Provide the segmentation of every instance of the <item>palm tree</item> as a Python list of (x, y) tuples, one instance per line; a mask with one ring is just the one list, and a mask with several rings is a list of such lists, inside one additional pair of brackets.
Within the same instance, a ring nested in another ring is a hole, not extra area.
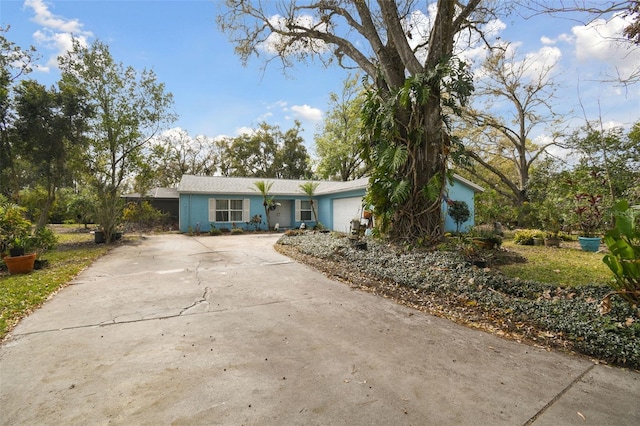
[(299, 185), (300, 189), (308, 196), (312, 212), (316, 226), (320, 225), (318, 221), (316, 212), (313, 199), (315, 191), (319, 185), (319, 182), (306, 182)]
[(265, 210), (265, 214), (267, 226), (267, 230), (271, 229), (269, 218), (269, 207), (273, 200), (273, 197), (270, 197), (269, 190), (270, 192), (272, 185), (273, 187), (273, 182), (257, 181), (253, 183), (254, 185), (263, 197), (263, 205)]

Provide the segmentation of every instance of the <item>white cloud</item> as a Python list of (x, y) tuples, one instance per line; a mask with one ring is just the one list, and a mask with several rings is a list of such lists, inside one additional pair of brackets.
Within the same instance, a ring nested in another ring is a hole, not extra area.
[(290, 110), (294, 112), (295, 116), (306, 120), (315, 121), (320, 121), (322, 118), (322, 111), (317, 108), (313, 108), (306, 104), (304, 105), (293, 105)]
[(51, 13), (48, 8), (48, 5), (41, 0), (25, 0), (25, 6), (32, 8), (35, 14), (33, 21), (44, 27), (64, 32), (75, 33), (80, 32), (83, 25), (78, 20), (68, 20), (57, 16)]
[(258, 117), (257, 121), (260, 122), (266, 121), (269, 118), (273, 116), (273, 113), (269, 112), (265, 113)]
[(47, 72), (52, 68), (57, 68), (57, 57), (64, 54), (72, 48), (72, 39), (75, 37), (82, 45), (87, 46), (87, 39), (93, 37), (93, 33), (83, 29), (84, 25), (76, 19), (69, 19), (55, 15), (49, 10), (49, 5), (42, 0), (25, 0), (25, 6), (31, 8), (35, 14), (31, 20), (42, 27), (42, 28), (34, 33), (33, 37), (36, 42), (55, 52), (47, 61), (45, 66), (38, 66), (37, 69), (43, 72)]
[(540, 39), (541, 43), (545, 45), (551, 45), (556, 44), (557, 40), (552, 39), (546, 36), (542, 36)]
[(632, 23), (632, 16), (625, 17), (621, 14), (616, 14), (610, 20), (597, 19), (586, 25), (572, 27), (572, 31), (576, 57), (580, 62), (591, 64), (597, 62), (606, 67), (607, 74), (619, 77), (623, 79), (628, 78), (633, 72), (638, 70), (638, 55), (640, 55), (640, 48), (631, 44), (628, 40), (622, 38), (622, 30)]
[(255, 129), (254, 129), (250, 127), (243, 126), (236, 129), (235, 132), (237, 136), (246, 135), (251, 135), (255, 134)]
[(531, 52), (525, 55), (525, 60), (524, 60), (526, 68), (523, 76), (525, 76), (535, 80), (546, 74), (548, 70), (554, 68), (561, 58), (562, 54), (559, 48), (547, 46), (544, 46), (536, 52)]

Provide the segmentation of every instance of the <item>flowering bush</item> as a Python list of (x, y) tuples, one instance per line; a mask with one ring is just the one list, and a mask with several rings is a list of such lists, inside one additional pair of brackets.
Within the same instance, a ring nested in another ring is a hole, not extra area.
[(604, 209), (602, 205), (603, 196), (584, 193), (580, 193), (575, 195), (578, 206), (575, 211), (577, 218), (579, 228), (583, 237), (595, 237), (597, 232), (601, 229), (604, 217)]

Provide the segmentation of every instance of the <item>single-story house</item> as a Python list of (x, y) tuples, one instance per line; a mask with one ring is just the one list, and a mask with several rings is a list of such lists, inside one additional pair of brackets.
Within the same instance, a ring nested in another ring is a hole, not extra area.
[[(263, 199), (254, 182), (262, 181), (272, 184), (268, 196), (274, 200), (269, 210), (269, 221), (272, 228), (277, 224), (282, 229), (298, 228), (304, 223), (309, 229), (315, 225), (311, 204), (307, 195), (301, 190), (300, 185), (309, 181), (236, 177), (183, 175), (177, 189), (179, 196), (179, 228), (183, 233), (192, 230), (209, 231), (214, 223), (217, 228), (230, 228), (234, 226), (246, 229), (253, 229), (257, 225), (262, 229), (266, 229), (266, 220)], [(350, 181), (313, 181), (319, 183), (314, 193), (314, 205), (319, 222), (329, 229), (342, 232), (349, 232), (352, 220), (363, 217), (363, 200), (368, 184), (368, 177)], [(462, 225), (461, 230), (474, 225), (474, 193), (484, 191), (481, 187), (455, 174), (452, 184), (448, 189), (448, 199), (467, 202), (471, 213), (470, 219)], [(445, 212), (445, 231), (455, 231), (456, 225), (446, 213), (446, 205), (443, 201)]]
[(124, 195), (125, 202), (137, 202), (142, 199), (150, 202), (151, 206), (160, 211), (169, 215), (171, 221), (178, 221), (179, 217), (179, 195), (176, 188), (164, 188), (159, 187), (148, 190), (142, 198), (141, 193), (133, 193)]

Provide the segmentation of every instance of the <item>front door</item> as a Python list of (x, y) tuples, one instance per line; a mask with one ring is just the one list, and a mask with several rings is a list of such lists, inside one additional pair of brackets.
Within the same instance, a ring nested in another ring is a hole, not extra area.
[(292, 227), (292, 200), (277, 200), (275, 201), (281, 205), (276, 205), (276, 209), (270, 212), (270, 221), (272, 228), (277, 224), (279, 224), (280, 229)]

